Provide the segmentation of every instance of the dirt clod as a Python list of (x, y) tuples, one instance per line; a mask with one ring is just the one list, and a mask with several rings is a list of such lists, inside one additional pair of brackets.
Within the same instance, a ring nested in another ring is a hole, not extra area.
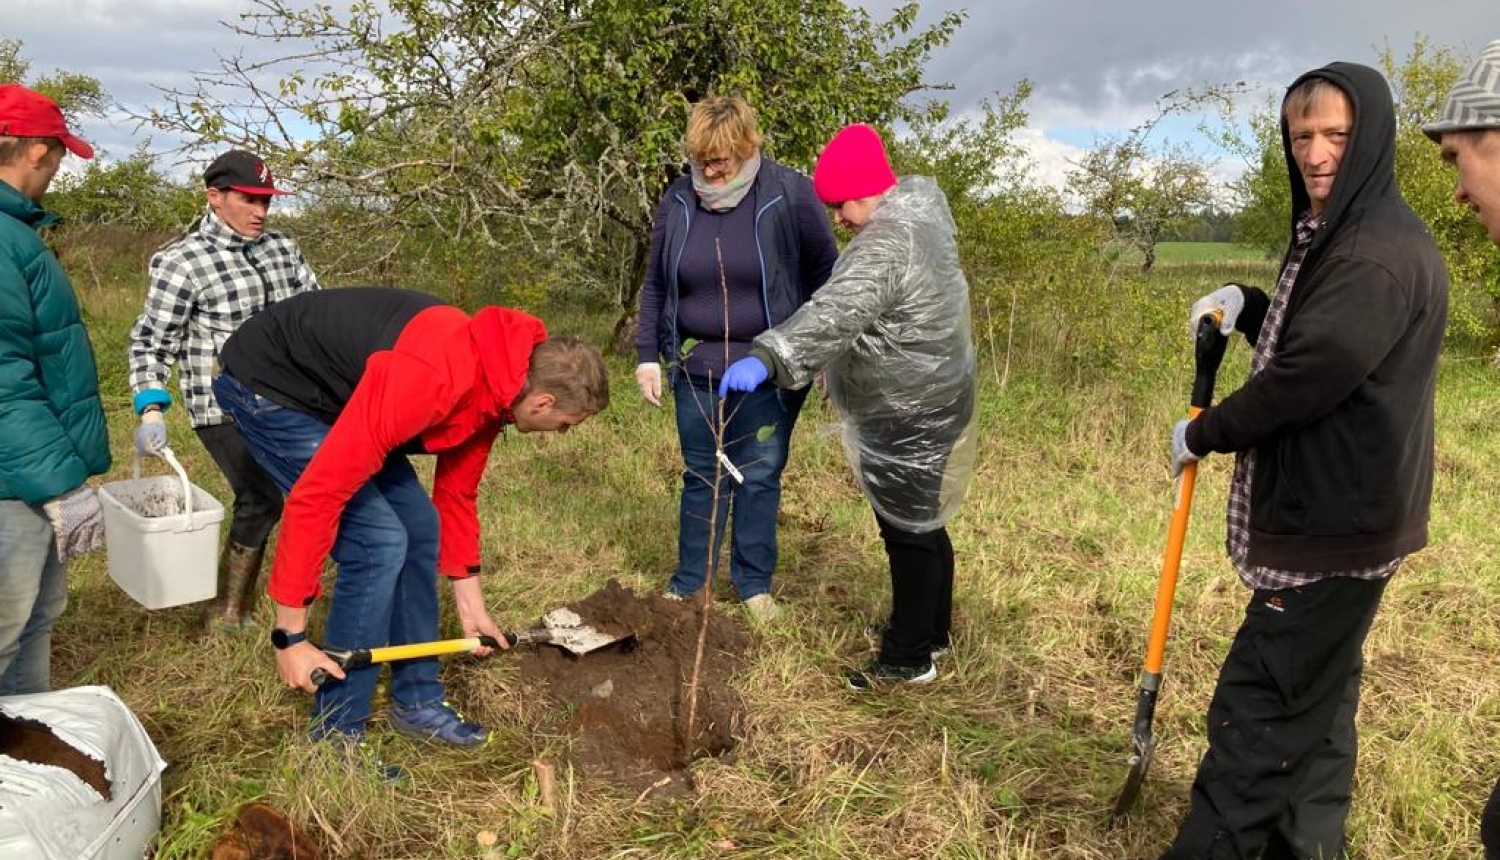
[(250, 803), (240, 808), (234, 826), (211, 847), (208, 860), (321, 860), (322, 852), (315, 843), (283, 814), (272, 806), (262, 803)]

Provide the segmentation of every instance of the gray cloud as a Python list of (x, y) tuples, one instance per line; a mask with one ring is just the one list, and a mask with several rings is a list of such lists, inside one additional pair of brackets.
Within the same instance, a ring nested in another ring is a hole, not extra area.
[[(1404, 57), (1419, 35), (1470, 56), (1500, 33), (1493, 0), (1331, 0), (1315, 5), (1277, 0), (1253, 2), (1163, 0), (1147, 3), (1107, 3), (1094, 0), (999, 0), (995, 2), (924, 1), (919, 22), (932, 23), (945, 11), (968, 8), (968, 19), (948, 46), (934, 56), (928, 68), (928, 80), (955, 84), (950, 99), (959, 110), (998, 90), (1007, 91), (1022, 77), (1034, 82), (1033, 119), (1045, 126), (1050, 112), (1106, 118), (1146, 112), (1162, 94), (1179, 87), (1240, 81), (1265, 90), (1278, 89), (1302, 72), (1338, 59), (1374, 64), (1387, 42), (1398, 57)], [(872, 0), (861, 4), (880, 18), (900, 4), (895, 0)]]
[[(1088, 0), (926, 0), (918, 24), (934, 22), (943, 12), (968, 7), (968, 19), (950, 43), (933, 56), (927, 71), (928, 81), (954, 84), (955, 91), (935, 94), (963, 112), (995, 92), (1007, 92), (1023, 77), (1036, 87), (1029, 103), (1033, 129), (1093, 129), (1107, 134), (1146, 119), (1159, 96), (1174, 88), (1243, 80), (1267, 93), (1276, 91), (1301, 72), (1339, 58), (1373, 64), (1386, 42), (1403, 57), (1419, 33), (1435, 44), (1472, 54), (1500, 33), (1494, 0), (1328, 0), (1316, 6), (1284, 1), (1161, 0), (1145, 3), (1110, 3)], [(258, 48), (225, 28), (250, 6), (242, 0), (6, 0), (5, 35), (21, 39), (37, 73), (62, 68), (97, 76), (120, 103), (137, 110), (159, 101), (156, 87), (187, 85), (195, 72), (216, 70), (220, 56)], [(118, 117), (88, 124), (82, 131), (114, 155), (127, 154), (148, 132)], [(884, 19), (901, 0), (862, 0), (874, 16)]]

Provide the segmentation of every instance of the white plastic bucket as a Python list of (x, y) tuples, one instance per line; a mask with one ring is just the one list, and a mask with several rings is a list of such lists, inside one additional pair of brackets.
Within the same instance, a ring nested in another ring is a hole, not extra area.
[(219, 527), (225, 513), (222, 504), (201, 488), (192, 485), (180, 463), (168, 447), (160, 453), (178, 474), (140, 478), (140, 456), (136, 455), (133, 480), (106, 483), (98, 490), (104, 519), (109, 575), (129, 596), (148, 609), (158, 609), (211, 599), (216, 597)]

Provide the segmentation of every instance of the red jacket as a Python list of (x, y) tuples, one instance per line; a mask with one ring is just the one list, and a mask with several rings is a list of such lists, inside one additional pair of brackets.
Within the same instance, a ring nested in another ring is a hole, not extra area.
[(547, 337), (543, 322), (523, 312), (497, 307), (484, 308), (472, 318), (452, 306), (435, 306), (418, 313), (402, 330), (393, 348), (371, 354), (355, 389), (319, 449), (287, 497), (279, 541), (268, 588), (271, 598), (286, 606), (305, 606), (320, 596), (323, 563), (333, 545), (342, 513), (349, 499), (383, 468), (387, 456), (415, 439), (437, 459), (432, 495), (440, 520), (439, 572), (451, 578), (464, 578), (480, 571), (480, 555), (477, 492), (494, 439), (513, 418), (510, 408), (525, 382), (532, 348)]

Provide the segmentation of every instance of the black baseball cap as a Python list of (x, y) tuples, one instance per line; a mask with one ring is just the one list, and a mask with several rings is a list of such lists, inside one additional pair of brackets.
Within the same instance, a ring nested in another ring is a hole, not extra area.
[(254, 195), (283, 195), (292, 193), (276, 188), (273, 175), (260, 157), (244, 150), (231, 150), (217, 157), (205, 171), (204, 178), (206, 188), (231, 189)]

